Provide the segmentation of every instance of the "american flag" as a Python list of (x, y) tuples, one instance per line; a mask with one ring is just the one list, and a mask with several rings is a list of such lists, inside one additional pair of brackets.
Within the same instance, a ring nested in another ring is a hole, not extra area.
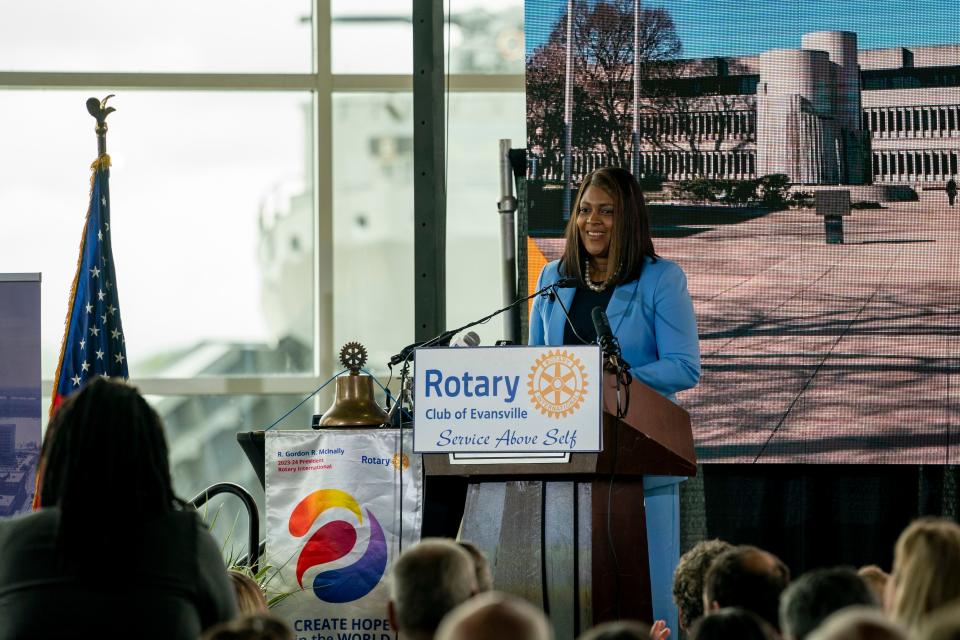
[(68, 314), (56, 377), (56, 388), (52, 395), (51, 415), (65, 397), (78, 390), (93, 376), (128, 378), (128, 369), (112, 253), (110, 214), (109, 172), (110, 158), (105, 153), (92, 164), (91, 198), (81, 243), (78, 264), (68, 304)]

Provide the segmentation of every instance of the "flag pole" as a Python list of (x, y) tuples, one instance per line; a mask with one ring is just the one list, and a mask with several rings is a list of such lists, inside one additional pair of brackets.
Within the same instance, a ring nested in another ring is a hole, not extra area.
[[(106, 153), (107, 116), (116, 110), (106, 104), (113, 95), (109, 95), (102, 100), (92, 97), (86, 101), (87, 112), (96, 119), (98, 156), (91, 166), (90, 198), (80, 243), (76, 271), (71, 283), (64, 329), (51, 397), (49, 413), (51, 419), (64, 398), (92, 376), (112, 374), (125, 378), (129, 377), (123, 347), (124, 343), (116, 290), (110, 238), (108, 172), (110, 161)], [(40, 509), (42, 480), (53, 427), (50, 423), (44, 437), (36, 476), (33, 509)]]
[(95, 131), (97, 135), (98, 153), (98, 158), (106, 155), (106, 135), (108, 128), (106, 122), (106, 117), (117, 109), (107, 106), (107, 101), (115, 95), (111, 94), (100, 100), (94, 97), (87, 98), (86, 104), (87, 112), (97, 120)]

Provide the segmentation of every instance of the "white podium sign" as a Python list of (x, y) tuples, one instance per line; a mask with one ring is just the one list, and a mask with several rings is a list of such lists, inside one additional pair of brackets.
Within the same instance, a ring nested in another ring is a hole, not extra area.
[(414, 450), (419, 453), (463, 452), (482, 453), (599, 452), (602, 448), (601, 381), (602, 377), (601, 354), (597, 345), (544, 347), (528, 346), (418, 349), (415, 354)]

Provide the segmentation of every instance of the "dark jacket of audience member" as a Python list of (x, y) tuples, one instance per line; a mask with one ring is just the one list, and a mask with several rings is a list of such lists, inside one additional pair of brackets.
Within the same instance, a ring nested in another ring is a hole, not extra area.
[(779, 629), (779, 599), (790, 580), (789, 569), (775, 556), (754, 546), (738, 546), (721, 554), (715, 559), (707, 573), (704, 585), (704, 608), (708, 610), (730, 607), (739, 607), (757, 614), (775, 629)]
[(198, 517), (176, 498), (171, 487), (166, 445), (159, 417), (131, 386), (98, 378), (64, 402), (52, 419), (42, 449), (41, 509), (33, 514), (0, 522), (0, 638), (35, 638), (130, 637), (195, 640), (204, 629), (235, 616), (234, 597), (218, 547)]
[(730, 543), (720, 540), (707, 540), (699, 543), (681, 556), (679, 563), (674, 573), (672, 593), (674, 601), (678, 607), (679, 617), (679, 622), (681, 629), (689, 629), (692, 624), (704, 614), (703, 593), (705, 576), (713, 561), (722, 553), (733, 548)]
[(833, 613), (850, 606), (875, 606), (879, 604), (865, 581), (851, 568), (838, 567), (811, 571), (794, 581), (781, 595), (780, 610), (780, 629), (785, 640), (803, 640), (829, 616)]
[(708, 613), (693, 624), (689, 636), (690, 640), (777, 640), (778, 636), (771, 626), (754, 613), (740, 608), (725, 608)]

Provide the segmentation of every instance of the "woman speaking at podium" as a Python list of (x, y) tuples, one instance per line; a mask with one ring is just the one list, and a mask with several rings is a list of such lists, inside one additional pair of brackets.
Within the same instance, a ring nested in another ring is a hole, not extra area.
[[(582, 181), (565, 234), (565, 249), (561, 259), (548, 263), (540, 273), (537, 290), (568, 276), (577, 279), (578, 287), (557, 289), (557, 296), (538, 297), (531, 308), (529, 345), (576, 345), (595, 342), (597, 336), (590, 312), (597, 306), (604, 309), (633, 377), (674, 401), (676, 392), (694, 387), (700, 378), (700, 356), (695, 316), (683, 271), (677, 264), (656, 256), (650, 232), (650, 225), (640, 185), (631, 173), (623, 169), (606, 167), (593, 171)], [(677, 631), (677, 613), (672, 601), (672, 573), (679, 560), (679, 484), (683, 479), (670, 476), (644, 476), (644, 489), (654, 618), (666, 620), (670, 628)]]

